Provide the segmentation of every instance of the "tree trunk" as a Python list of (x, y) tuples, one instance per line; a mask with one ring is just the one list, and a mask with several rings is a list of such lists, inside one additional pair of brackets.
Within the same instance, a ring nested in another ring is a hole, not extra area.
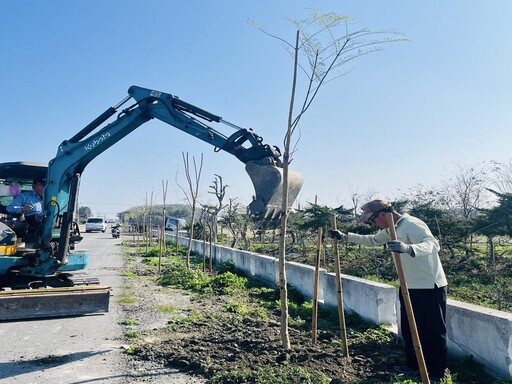
[(195, 209), (195, 204), (193, 204), (192, 209), (191, 219), (189, 233), (189, 237), (187, 246), (186, 263), (186, 268), (190, 270), (190, 258), (192, 245), (192, 241), (194, 233), (194, 221), (195, 213), (196, 207)]
[(491, 236), (487, 236), (487, 249), (488, 265), (492, 267), (496, 266), (495, 265), (495, 250), (494, 246), (493, 237)]
[(280, 289), (281, 311), (281, 337), (282, 347), (287, 350), (291, 348), (289, 335), (288, 324), (287, 284), (286, 271), (286, 240), (288, 213), (288, 173), (290, 158), (290, 147), (293, 123), (293, 107), (295, 98), (296, 84), (297, 80), (299, 40), (299, 31), (297, 31), (296, 36), (294, 64), (294, 69), (293, 82), (290, 103), (287, 131), (285, 137), (283, 159), (283, 182), (281, 226), (281, 232), (279, 240), (279, 271)]
[[(284, 231), (282, 230), (279, 240), (279, 275), (280, 291), (281, 313), (281, 326), (280, 331), (282, 347), (287, 350), (291, 348), (290, 340), (289, 338), (288, 321), (289, 311), (288, 313), (287, 290), (286, 263), (285, 250), (286, 241), (285, 240), (287, 221), (287, 210), (283, 210), (281, 218), (281, 227)], [(283, 179), (286, 180), (285, 171), (283, 171)], [(282, 195), (286, 195), (284, 191)]]

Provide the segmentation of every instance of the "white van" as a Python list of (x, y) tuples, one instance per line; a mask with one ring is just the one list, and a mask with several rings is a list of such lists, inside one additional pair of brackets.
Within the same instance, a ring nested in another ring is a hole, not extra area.
[(87, 219), (85, 226), (85, 230), (88, 234), (88, 232), (98, 231), (105, 232), (107, 228), (107, 225), (104, 218), (98, 217), (91, 217)]

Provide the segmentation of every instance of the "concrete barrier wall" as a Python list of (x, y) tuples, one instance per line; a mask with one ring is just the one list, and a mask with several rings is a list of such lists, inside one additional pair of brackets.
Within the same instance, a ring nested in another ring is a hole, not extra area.
[(499, 377), (512, 378), (512, 364), (511, 360), (512, 352), (512, 314), (479, 306), (448, 299), (447, 316), (447, 324), (448, 346), (450, 353), (457, 355), (472, 355), (477, 360), (486, 366), (490, 372)]
[[(312, 300), (313, 296), (315, 275), (315, 267), (313, 266), (303, 264), (294, 262), (286, 262), (286, 276), (288, 284), (292, 286), (308, 300)], [(317, 299), (322, 303), (324, 294), (322, 284), (324, 280), (319, 278), (318, 285), (318, 294)], [(323, 268), (319, 273), (319, 277), (327, 272)]]
[[(397, 290), (392, 286), (351, 276), (342, 274), (341, 276), (343, 297), (344, 306), (345, 310), (355, 312), (364, 319), (372, 322), (376, 324), (386, 324), (396, 328), (396, 321), (397, 317), (395, 308), (396, 294)], [(336, 273), (326, 273), (321, 276), (323, 281), (324, 297), (325, 304), (332, 307), (337, 307)]]
[[(512, 314), (448, 299), (447, 308), (448, 350), (451, 355), (471, 355), (486, 367), (489, 372), (500, 378), (512, 378)], [(399, 325), (399, 306), (397, 290), (392, 286), (346, 275), (341, 275), (344, 307), (347, 312), (355, 312), (365, 319), (376, 324), (386, 324), (396, 329)], [(279, 271), (277, 258), (229, 248), (218, 245), (214, 253), (216, 261), (221, 262), (233, 261), (236, 269), (249, 276), (272, 284), (277, 284), (279, 280)], [(286, 262), (287, 281), (308, 300), (313, 298), (314, 267), (294, 262)], [(329, 307), (337, 307), (337, 299), (336, 276), (322, 268), (319, 273), (318, 298), (320, 302)], [(193, 241), (192, 249), (196, 253), (202, 255), (203, 249), (202, 241)], [(187, 238), (180, 238), (180, 243), (187, 246)], [(209, 245), (205, 251), (209, 256)]]

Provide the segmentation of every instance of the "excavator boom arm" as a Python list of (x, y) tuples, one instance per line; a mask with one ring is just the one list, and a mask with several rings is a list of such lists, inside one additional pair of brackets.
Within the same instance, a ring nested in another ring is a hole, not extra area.
[[(115, 106), (110, 108), (70, 139), (61, 143), (54, 159), (49, 162), (47, 184), (44, 195), (44, 213), (40, 240), (39, 263), (23, 270), (22, 273), (40, 275), (50, 275), (66, 262), (66, 254), (70, 241), (69, 236), (79, 183), (81, 174), (89, 162), (136, 129), (148, 121), (155, 118), (187, 133), (213, 146), (217, 150), (223, 150), (233, 155), (246, 164), (246, 170), (251, 178), (256, 192), (254, 200), (249, 206), (251, 213), (270, 218), (276, 218), (281, 211), (282, 181), (283, 177), (279, 149), (263, 143), (263, 139), (250, 129), (245, 129), (226, 122), (220, 117), (186, 102), (170, 94), (144, 88), (133, 86), (128, 89), (129, 95)], [(302, 176), (290, 170), (289, 177), (289, 207), (293, 203), (302, 186)], [(230, 136), (226, 136), (205, 123), (226, 123), (237, 131)], [(130, 99), (134, 99), (135, 103), (119, 112), (116, 120), (99, 128)], [(57, 235), (54, 226), (57, 222), (61, 232)]]
[[(224, 123), (222, 118), (186, 102), (173, 95), (133, 86), (127, 91), (137, 102), (138, 107), (144, 109), (145, 113), (187, 133), (219, 149), (232, 154), (244, 163), (251, 161), (263, 161), (264, 159), (277, 161), (280, 155), (278, 150), (262, 143), (262, 138), (251, 130), (238, 127), (236, 132), (228, 137), (201, 121)], [(243, 147), (244, 143), (248, 143), (250, 147)]]

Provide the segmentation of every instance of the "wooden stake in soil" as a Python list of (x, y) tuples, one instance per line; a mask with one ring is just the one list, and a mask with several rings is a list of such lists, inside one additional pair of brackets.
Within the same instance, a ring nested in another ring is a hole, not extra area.
[(164, 234), (164, 227), (162, 226), (163, 227), (159, 227), (159, 251), (158, 270), (158, 274), (162, 273), (161, 272), (162, 258), (163, 254)]
[[(345, 321), (344, 308), (341, 276), (339, 255), (338, 250), (338, 242), (336, 238), (333, 238), (333, 250), (335, 262), (336, 274), (337, 299), (338, 307), (338, 311), (340, 326), (342, 340), (343, 350), (343, 355), (348, 358), (349, 357), (347, 335)], [(336, 216), (333, 214), (332, 221), (332, 229), (337, 230)]]
[(322, 231), (322, 227), (318, 228), (317, 240), (316, 257), (315, 270), (313, 291), (312, 312), (312, 344), (316, 343), (317, 339), (317, 322), (318, 300), (318, 291), (319, 277), (320, 259), (321, 249)]
[(163, 195), (162, 193), (163, 199), (163, 207), (162, 211), (163, 223), (163, 227), (164, 229), (162, 233), (162, 237), (164, 252), (167, 252), (167, 244), (165, 236), (166, 216), (166, 197), (168, 185), (168, 181), (165, 181), (165, 185), (163, 179), (162, 181), (162, 185)]
[(180, 228), (179, 224), (179, 220), (177, 218), (176, 223), (176, 239), (175, 237), (176, 243), (176, 255), (179, 255), (179, 232)]
[[(412, 306), (407, 285), (405, 279), (401, 262), (401, 254), (397, 252), (393, 252), (394, 261), (399, 279), (401, 291), (405, 307), (412, 338), (416, 357), (423, 384), (429, 384), (430, 382), (423, 354)], [(397, 240), (397, 237), (394, 223), (393, 214), (392, 212), (386, 212), (391, 240)]]
[(209, 271), (210, 273), (213, 272), (213, 250), (212, 233), (212, 229), (210, 226), (209, 235), (210, 236), (209, 243)]
[(205, 272), (206, 270), (206, 229), (204, 225), (203, 224), (202, 233), (202, 238), (203, 244), (202, 248), (203, 252), (202, 265), (202, 272)]

